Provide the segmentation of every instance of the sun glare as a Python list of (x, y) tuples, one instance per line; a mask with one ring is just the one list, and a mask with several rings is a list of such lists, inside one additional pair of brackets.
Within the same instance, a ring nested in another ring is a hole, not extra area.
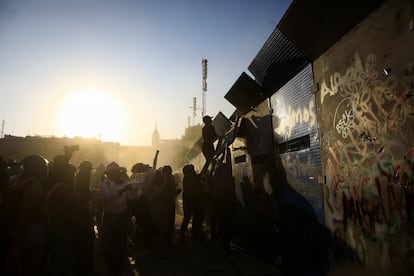
[(97, 90), (93, 88), (73, 94), (68, 98), (65, 101), (59, 111), (59, 127), (64, 135), (71, 137), (77, 136), (87, 138), (95, 137), (107, 141), (119, 141), (122, 135), (125, 125), (125, 111), (121, 104), (113, 97), (106, 93)]

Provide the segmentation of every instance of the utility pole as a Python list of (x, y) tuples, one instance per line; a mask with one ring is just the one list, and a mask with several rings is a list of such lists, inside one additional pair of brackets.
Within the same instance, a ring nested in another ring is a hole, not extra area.
[(2, 125), (0, 138), (4, 138), (4, 129), (5, 121), (3, 118), (2, 123)]
[(202, 116), (203, 118), (206, 114), (206, 101), (207, 83), (206, 81), (207, 77), (207, 59), (202, 59)]

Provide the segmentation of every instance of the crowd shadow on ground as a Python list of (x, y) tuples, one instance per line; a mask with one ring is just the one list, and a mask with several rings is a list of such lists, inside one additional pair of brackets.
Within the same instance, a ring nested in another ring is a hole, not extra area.
[(257, 258), (248, 255), (234, 245), (228, 250), (223, 249), (219, 241), (209, 237), (209, 230), (207, 226), (204, 227), (205, 238), (200, 241), (195, 241), (191, 238), (190, 229), (182, 242), (180, 239), (179, 228), (183, 217), (177, 214), (175, 225), (173, 244), (169, 247), (166, 260), (161, 260), (157, 254), (147, 248), (138, 245), (135, 249), (130, 251), (129, 258), (132, 270), (135, 275), (151, 276), (154, 275), (250, 275), (279, 275), (277, 268)]

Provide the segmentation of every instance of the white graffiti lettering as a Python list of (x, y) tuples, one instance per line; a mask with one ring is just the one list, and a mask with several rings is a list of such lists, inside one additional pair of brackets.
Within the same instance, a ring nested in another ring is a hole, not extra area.
[(314, 127), (316, 125), (316, 121), (315, 104), (313, 100), (312, 99), (309, 103), (308, 107), (303, 108), (303, 109), (299, 108), (295, 110), (290, 107), (288, 107), (288, 136), (291, 136), (294, 126), (304, 123), (309, 123), (310, 127)]
[(324, 79), (321, 83), (321, 102), (322, 104), (326, 95), (332, 96), (336, 94), (341, 91), (343, 91), (345, 86), (353, 85), (363, 80), (365, 76), (365, 72), (360, 58), (356, 52), (354, 59), (354, 66), (348, 68), (347, 72), (343, 76), (338, 72), (333, 73), (329, 78), (329, 87)]
[(340, 134), (345, 140), (348, 136), (348, 134), (351, 128), (352, 128), (353, 118), (352, 110), (348, 111), (344, 111), (346, 112), (343, 115), (342, 113), (342, 117), (338, 122), (336, 126), (336, 129), (339, 135)]

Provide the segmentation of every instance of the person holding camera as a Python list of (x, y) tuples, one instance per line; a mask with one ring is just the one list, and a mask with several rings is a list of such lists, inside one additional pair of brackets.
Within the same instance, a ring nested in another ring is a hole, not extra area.
[(101, 192), (104, 199), (103, 222), (101, 238), (103, 251), (108, 267), (112, 275), (122, 275), (123, 266), (125, 262), (127, 246), (128, 219), (127, 202), (127, 192), (130, 188), (121, 176), (121, 167), (115, 162), (111, 162), (106, 166), (105, 173), (107, 179), (102, 182), (101, 187)]

